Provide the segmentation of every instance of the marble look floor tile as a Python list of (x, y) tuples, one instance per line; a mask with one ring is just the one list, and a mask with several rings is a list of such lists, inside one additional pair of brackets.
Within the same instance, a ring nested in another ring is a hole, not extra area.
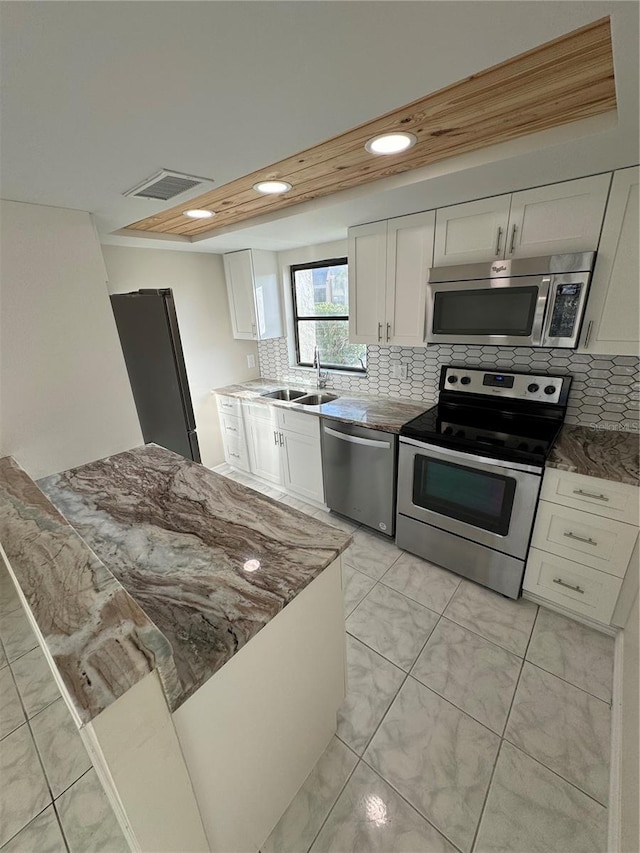
[(35, 648), (38, 644), (35, 634), (21, 606), (9, 613), (0, 615), (0, 635), (8, 661), (11, 662)]
[(443, 617), (437, 625), (412, 669), (412, 676), (497, 733), (502, 735), (521, 669), (522, 659)]
[(390, 567), (404, 552), (397, 548), (392, 540), (382, 536), (374, 534), (361, 528), (354, 533), (353, 542), (343, 554), (343, 561), (349, 565), (377, 580), (379, 580)]
[(543, 764), (606, 806), (608, 800), (610, 733), (610, 707), (604, 702), (525, 661), (504, 737)]
[(28, 724), (25, 723), (5, 738), (2, 742), (0, 752), (0, 845), (11, 838), (27, 824), (51, 802), (51, 798)]
[(402, 687), (363, 757), (441, 832), (464, 853), (470, 850), (489, 784), (500, 741), (497, 736), (430, 690), (409, 677)]
[(537, 605), (524, 599), (512, 600), (471, 582), (463, 580), (444, 612), (447, 618), (475, 632), (521, 657), (524, 656), (538, 609)]
[(343, 580), (343, 587), (345, 618), (349, 616), (350, 614), (372, 588), (377, 581), (348, 565), (344, 562), (342, 566)]
[(357, 753), (361, 755), (390, 705), (405, 677), (405, 672), (397, 667), (353, 637), (347, 634), (347, 650), (348, 690), (346, 699), (338, 712), (338, 736)]
[(414, 662), (439, 618), (437, 614), (383, 585), (376, 584), (345, 622), (348, 632), (401, 668), (408, 671)]
[(261, 853), (306, 853), (316, 835), (337, 799), (345, 783), (357, 762), (357, 756), (340, 741), (335, 736), (300, 790), (261, 849)]
[(32, 717), (52, 702), (59, 698), (60, 694), (48, 664), (42, 651), (39, 647), (29, 652), (12, 663), (12, 668), (18, 690), (28, 717)]
[(507, 742), (503, 741), (473, 853), (512, 853), (519, 850), (528, 853), (603, 853), (607, 848), (607, 833), (608, 827), (607, 810), (580, 791)]
[(329, 816), (311, 849), (310, 853), (419, 853), (456, 853), (455, 848), (432, 826), (397, 794), (382, 778), (363, 762), (360, 762)]
[(414, 555), (404, 553), (382, 577), (382, 583), (393, 588), (438, 613), (442, 613), (461, 582), (460, 577), (442, 568), (436, 566)]
[(70, 853), (86, 853), (90, 850), (94, 853), (129, 853), (129, 846), (126, 842), (118, 823), (93, 768), (71, 786), (56, 802), (57, 810)]
[(6, 844), (1, 849), (3, 853), (43, 853), (66, 853), (66, 847), (53, 806), (51, 805), (44, 810)]
[(5, 737), (25, 722), (25, 715), (13, 679), (10, 668), (6, 667), (0, 671), (0, 739)]
[(352, 520), (330, 511), (319, 510), (314, 516), (328, 524), (349, 533), (353, 533), (360, 528), (360, 524)]
[(527, 654), (527, 660), (611, 704), (613, 669), (614, 639), (582, 624), (545, 608), (540, 608)]
[(80, 735), (63, 699), (59, 698), (31, 719), (32, 732), (40, 755), (53, 797), (56, 798), (91, 767), (91, 762), (82, 742)]

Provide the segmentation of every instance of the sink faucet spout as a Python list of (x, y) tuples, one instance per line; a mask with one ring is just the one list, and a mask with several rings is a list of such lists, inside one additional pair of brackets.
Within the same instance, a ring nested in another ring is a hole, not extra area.
[(313, 366), (316, 370), (317, 389), (321, 389), (326, 387), (328, 375), (327, 371), (322, 371), (321, 366), (319, 350), (318, 346), (315, 345), (313, 359)]

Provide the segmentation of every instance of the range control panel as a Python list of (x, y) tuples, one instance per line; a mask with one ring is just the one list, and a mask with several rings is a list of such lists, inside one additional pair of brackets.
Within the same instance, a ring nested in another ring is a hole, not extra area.
[(459, 367), (445, 367), (441, 389), (450, 392), (468, 393), (485, 395), (489, 397), (506, 397), (534, 402), (541, 402), (549, 404), (559, 404), (563, 386), (568, 386), (571, 378), (554, 376), (492, 371)]

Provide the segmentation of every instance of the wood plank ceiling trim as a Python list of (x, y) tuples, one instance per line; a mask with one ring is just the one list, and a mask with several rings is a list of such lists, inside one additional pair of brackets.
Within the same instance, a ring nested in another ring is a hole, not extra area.
[[(315, 146), (145, 219), (130, 224), (127, 229), (187, 236), (204, 234), (254, 217), (437, 162), (444, 159), (614, 110), (616, 102), (610, 23), (607, 17), (542, 45)], [(386, 156), (368, 154), (363, 145), (373, 136), (397, 130), (408, 130), (419, 138), (415, 146), (402, 154)], [(251, 189), (259, 180), (287, 180), (294, 188), (284, 195), (264, 196)], [(187, 207), (215, 210), (215, 219), (191, 220), (182, 214)]]

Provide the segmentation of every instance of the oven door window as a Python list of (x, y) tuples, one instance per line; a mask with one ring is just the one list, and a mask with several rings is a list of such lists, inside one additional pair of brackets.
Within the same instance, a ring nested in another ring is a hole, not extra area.
[(473, 289), (436, 291), (434, 300), (433, 333), (447, 335), (503, 335), (529, 337), (532, 333), (538, 295), (538, 286), (516, 286), (492, 288), (486, 287)]
[(437, 513), (501, 535), (508, 534), (516, 486), (515, 480), (507, 475), (487, 472), (453, 463), (439, 461), (417, 454), (414, 465), (413, 490), (413, 504)]

